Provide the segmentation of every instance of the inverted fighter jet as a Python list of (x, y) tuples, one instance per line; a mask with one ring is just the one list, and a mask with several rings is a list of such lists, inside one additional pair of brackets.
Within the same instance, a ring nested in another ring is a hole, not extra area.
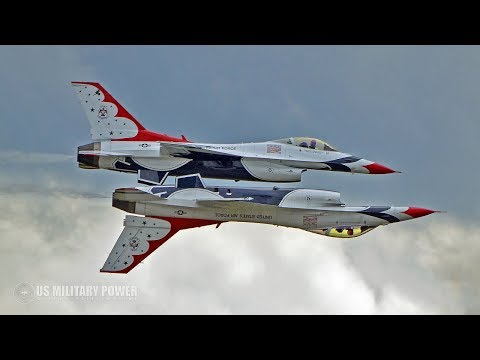
[(116, 171), (138, 173), (138, 182), (150, 185), (161, 185), (168, 176), (180, 176), (197, 173), (206, 178), (255, 181), (282, 182), (301, 182), (301, 174), (307, 170), (322, 170), (369, 174), (389, 174), (397, 171), (372, 161), (339, 151), (324, 141), (308, 137), (294, 137), (255, 143), (215, 144), (191, 142), (183, 135), (179, 138), (148, 130), (136, 119), (98, 83), (90, 82), (71, 82), (90, 123), (90, 132), (93, 143), (78, 147), (77, 161), (80, 167), (90, 169), (107, 169)]
[(353, 238), (364, 234), (380, 226), (416, 218), (431, 214), (437, 211), (416, 207), (366, 206), (347, 206), (341, 202), (339, 193), (325, 190), (307, 189), (216, 187), (206, 187), (201, 177), (197, 174), (176, 178), (176, 186), (153, 186), (117, 189), (113, 194), (112, 206), (132, 214), (145, 215), (141, 216), (125, 215), (124, 228), (100, 272), (127, 273), (167, 240), (180, 230), (211, 225), (218, 226), (225, 222), (246, 222), (270, 224), (301, 229), (321, 235), (340, 238)]

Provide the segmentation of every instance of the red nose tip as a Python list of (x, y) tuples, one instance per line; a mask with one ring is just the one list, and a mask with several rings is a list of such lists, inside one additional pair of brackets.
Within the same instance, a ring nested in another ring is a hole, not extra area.
[(416, 218), (424, 216), (437, 212), (437, 211), (432, 210), (424, 208), (414, 207), (409, 207), (406, 211), (402, 212), (414, 218)]
[(372, 163), (372, 164), (362, 166), (367, 169), (369, 169), (368, 170), (370, 174), (383, 174), (394, 173), (398, 171), (396, 171), (384, 166), (377, 163)]

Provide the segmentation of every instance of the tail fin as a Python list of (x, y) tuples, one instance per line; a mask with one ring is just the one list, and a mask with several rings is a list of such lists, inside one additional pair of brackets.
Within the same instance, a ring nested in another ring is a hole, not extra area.
[(154, 251), (180, 230), (217, 224), (217, 228), (222, 222), (217, 220), (208, 220), (177, 218), (161, 218), (143, 217), (127, 215), (124, 221), (124, 229), (120, 235), (105, 263), (100, 271), (108, 273), (127, 273), (139, 264)]
[(140, 141), (161, 141), (186, 142), (184, 138), (176, 138), (146, 130), (144, 126), (139, 122), (115, 99), (98, 83), (92, 82), (71, 82), (89, 121), (92, 140), (117, 140)]
[(104, 89), (99, 83), (89, 82), (72, 82), (72, 85), (80, 101), (89, 121), (91, 130), (91, 136), (93, 140), (105, 140), (112, 139), (133, 138), (137, 136), (139, 132), (145, 129), (127, 110)]

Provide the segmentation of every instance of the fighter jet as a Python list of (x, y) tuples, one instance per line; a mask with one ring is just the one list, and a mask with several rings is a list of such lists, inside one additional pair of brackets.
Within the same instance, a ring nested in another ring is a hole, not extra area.
[(341, 201), (339, 192), (314, 189), (270, 188), (206, 187), (200, 175), (196, 174), (176, 178), (175, 186), (153, 186), (115, 189), (112, 199), (112, 206), (132, 214), (145, 215), (141, 216), (126, 215), (124, 222), (124, 229), (114, 246), (104, 265), (100, 271), (112, 273), (128, 273), (156, 249), (180, 230), (211, 225), (219, 226), (225, 222), (245, 222), (269, 224), (300, 229), (322, 235), (339, 238), (353, 238), (364, 234), (380, 226), (416, 218), (431, 214), (437, 211), (416, 207), (364, 206), (347, 206)]
[(387, 174), (395, 171), (378, 163), (339, 151), (327, 143), (319, 139), (307, 137), (294, 137), (255, 143), (215, 144), (191, 142), (183, 135), (179, 138), (148, 130), (98, 83), (92, 82), (71, 82), (89, 121), (91, 138), (96, 142), (78, 147), (77, 161), (80, 167), (90, 169), (107, 169), (116, 171), (137, 173), (140, 184), (161, 185), (168, 176), (180, 176), (197, 173), (206, 178), (255, 181), (280, 182), (300, 182), (302, 173), (308, 170), (321, 170), (370, 174)]

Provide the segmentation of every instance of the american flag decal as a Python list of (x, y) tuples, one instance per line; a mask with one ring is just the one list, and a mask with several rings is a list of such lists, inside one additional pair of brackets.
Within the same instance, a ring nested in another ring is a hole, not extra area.
[(273, 144), (267, 144), (267, 153), (281, 153), (281, 145)]
[(306, 226), (316, 226), (317, 224), (317, 216), (311, 215), (304, 215), (303, 218), (303, 225)]

